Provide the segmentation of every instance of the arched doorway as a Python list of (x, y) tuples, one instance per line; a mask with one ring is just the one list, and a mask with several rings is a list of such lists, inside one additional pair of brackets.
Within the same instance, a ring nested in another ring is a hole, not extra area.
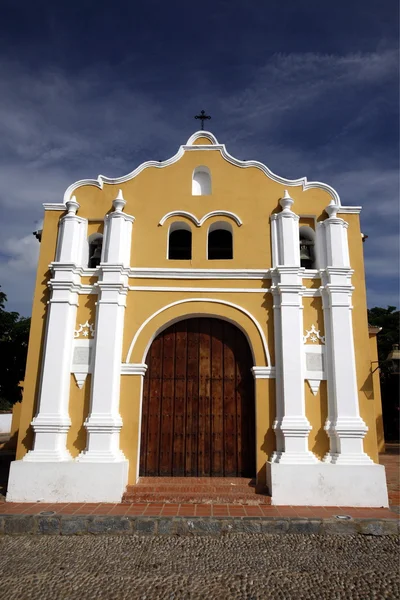
[(179, 321), (162, 332), (155, 338), (147, 354), (146, 363), (148, 367), (144, 381), (141, 431), (140, 476), (241, 477), (255, 477), (255, 416), (254, 385), (251, 369), (253, 362), (249, 345), (242, 331), (230, 323), (219, 319), (202, 317)]

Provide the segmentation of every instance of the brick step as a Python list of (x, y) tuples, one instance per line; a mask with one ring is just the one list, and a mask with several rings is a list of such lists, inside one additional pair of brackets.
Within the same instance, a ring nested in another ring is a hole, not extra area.
[(191, 492), (207, 494), (208, 493), (219, 493), (236, 495), (239, 494), (251, 494), (253, 495), (257, 493), (255, 488), (242, 485), (240, 486), (209, 486), (200, 484), (194, 485), (177, 485), (175, 486), (171, 484), (160, 485), (160, 484), (153, 486), (145, 484), (139, 484), (135, 486), (128, 486), (127, 491), (146, 493), (151, 493), (155, 492), (160, 493), (184, 493)]
[(252, 478), (236, 477), (163, 477), (142, 477), (141, 475), (136, 485), (150, 485), (154, 486), (170, 484), (171, 485), (177, 485), (192, 486), (196, 485), (215, 486), (231, 486), (244, 485), (250, 487), (255, 487), (256, 483), (256, 480)]
[(123, 497), (122, 503), (126, 504), (135, 503), (179, 503), (202, 504), (240, 504), (249, 505), (270, 504), (271, 500), (270, 496), (262, 494), (250, 493), (235, 494), (210, 492), (206, 493), (192, 492), (171, 492), (167, 493), (159, 492), (152, 492), (142, 493), (140, 489), (136, 489), (135, 492), (126, 492)]

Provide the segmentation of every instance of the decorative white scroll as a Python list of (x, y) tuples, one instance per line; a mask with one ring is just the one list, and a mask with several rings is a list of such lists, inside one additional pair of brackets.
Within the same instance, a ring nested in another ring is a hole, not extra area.
[(79, 328), (74, 331), (74, 338), (76, 339), (81, 337), (86, 338), (94, 338), (95, 333), (94, 326), (88, 321), (87, 321), (83, 324), (79, 324)]
[(313, 323), (310, 330), (306, 330), (306, 334), (303, 338), (303, 343), (306, 344), (308, 340), (309, 341), (313, 343), (315, 343), (319, 341), (323, 344), (325, 344), (325, 336), (321, 335), (319, 330), (316, 330), (315, 326)]

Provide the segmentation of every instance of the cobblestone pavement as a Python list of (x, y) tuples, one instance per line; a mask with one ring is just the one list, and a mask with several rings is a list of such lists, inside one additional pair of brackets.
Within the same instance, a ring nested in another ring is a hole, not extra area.
[(400, 599), (398, 541), (397, 537), (289, 535), (283, 536), (238, 534), (215, 537), (197, 537), (78, 536), (65, 538), (57, 536), (20, 536), (0, 538), (0, 597), (9, 600), (57, 600), (116, 599), (149, 600), (158, 599), (179, 600), (183, 599), (198, 600), (314, 599), (322, 600), (357, 599)]

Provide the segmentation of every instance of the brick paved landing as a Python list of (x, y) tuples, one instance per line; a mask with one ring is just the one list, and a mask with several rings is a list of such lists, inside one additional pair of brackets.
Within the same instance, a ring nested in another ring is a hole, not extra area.
[(161, 503), (140, 503), (100, 504), (78, 503), (74, 504), (16, 503), (6, 503), (0, 504), (0, 514), (7, 515), (37, 515), (44, 512), (44, 516), (64, 515), (129, 516), (155, 516), (217, 517), (266, 517), (277, 518), (281, 517), (292, 518), (317, 518), (328, 519), (337, 515), (347, 515), (356, 519), (397, 519), (398, 515), (389, 509), (379, 508), (359, 508), (339, 507), (275, 506), (261, 505), (255, 506), (231, 504), (208, 504), (180, 503)]
[(156, 502), (173, 503), (208, 504), (270, 505), (271, 501), (267, 489), (257, 488), (255, 480), (247, 478), (197, 477), (141, 477), (136, 485), (128, 486), (122, 500), (124, 503), (141, 502), (152, 503)]

